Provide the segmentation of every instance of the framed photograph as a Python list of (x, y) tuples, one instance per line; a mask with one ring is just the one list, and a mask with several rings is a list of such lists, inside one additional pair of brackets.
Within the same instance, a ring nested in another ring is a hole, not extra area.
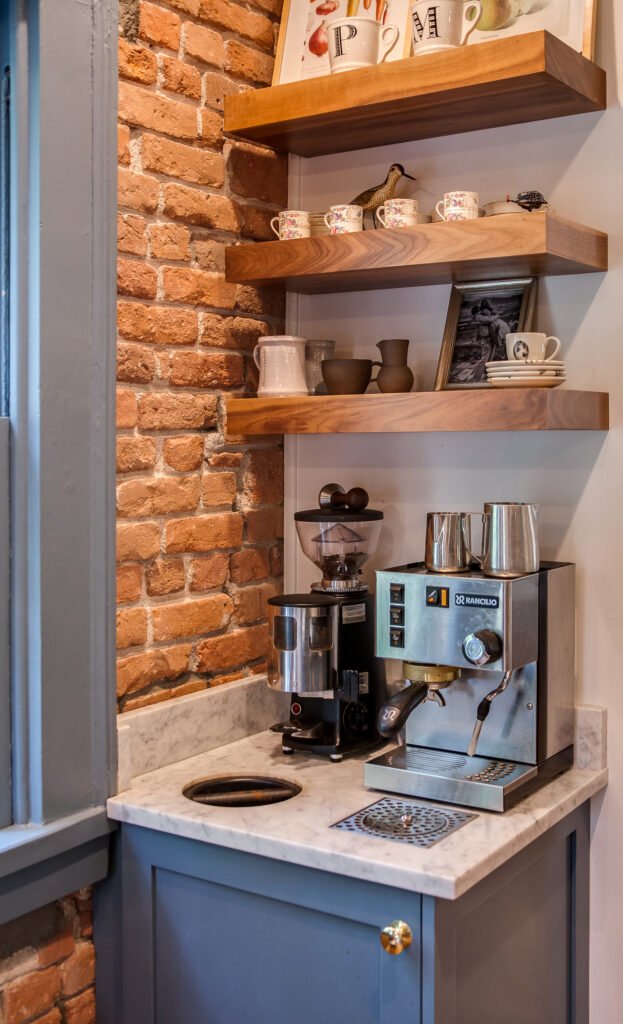
[(533, 324), (537, 291), (537, 277), (499, 282), (456, 284), (452, 289), (434, 388), (440, 390), (489, 387), (485, 368), (487, 362), (507, 360), (505, 334), (531, 329)]
[(546, 30), (561, 39), (573, 49), (591, 60), (594, 56), (594, 47), (597, 0), (481, 0), (483, 11), (477, 27), (468, 38), (467, 45), (494, 39), (541, 30)]
[(387, 61), (402, 59), (410, 54), (411, 44), (409, 17), (409, 0), (284, 0), (272, 85), (303, 80), (330, 74), (327, 28), (330, 22), (339, 18), (354, 17), (379, 21), (383, 25), (394, 24), (399, 30), (397, 41), (387, 57)]

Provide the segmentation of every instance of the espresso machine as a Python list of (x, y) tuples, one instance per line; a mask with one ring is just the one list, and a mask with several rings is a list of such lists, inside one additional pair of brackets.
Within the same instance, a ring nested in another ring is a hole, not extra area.
[(541, 563), (537, 571), (509, 578), (494, 578), (473, 567), (457, 573), (427, 571), (425, 564), (417, 563), (377, 572), (377, 656), (403, 661), (403, 675), (410, 683), (379, 710), (379, 732), (388, 738), (405, 729), (406, 742), (365, 764), (365, 784), (377, 789), (501, 812), (573, 764), (574, 721), (575, 567), (567, 563)]
[(282, 750), (287, 755), (299, 750), (327, 755), (334, 761), (340, 761), (344, 754), (369, 749), (380, 741), (375, 722), (384, 697), (384, 663), (374, 655), (374, 599), (360, 579), (362, 568), (376, 548), (383, 518), (382, 511), (367, 509), (368, 495), (361, 487), (346, 492), (339, 484), (327, 484), (319, 494), (319, 508), (297, 512), (294, 518), (303, 553), (322, 571), (322, 579), (312, 585), (311, 593), (282, 595), (269, 599), (269, 631), (268, 682), (271, 687), (291, 693), (289, 720), (273, 728), (282, 733)]

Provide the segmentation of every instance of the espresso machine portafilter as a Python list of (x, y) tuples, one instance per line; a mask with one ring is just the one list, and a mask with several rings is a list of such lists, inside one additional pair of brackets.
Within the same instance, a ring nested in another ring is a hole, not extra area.
[(388, 738), (405, 729), (406, 743), (365, 764), (365, 783), (377, 789), (501, 811), (573, 764), (575, 568), (572, 564), (542, 563), (538, 571), (505, 579), (486, 576), (477, 568), (458, 573), (430, 573), (421, 562), (377, 572), (377, 655), (403, 661), (403, 673), (410, 683), (379, 710), (378, 730)]

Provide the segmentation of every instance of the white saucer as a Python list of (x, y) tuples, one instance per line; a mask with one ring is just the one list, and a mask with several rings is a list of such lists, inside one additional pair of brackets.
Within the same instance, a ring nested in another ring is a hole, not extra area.
[(514, 369), (535, 368), (545, 368), (564, 367), (564, 361), (560, 360), (549, 360), (502, 360), (487, 362), (485, 365), (487, 369), (494, 368)]
[(487, 370), (487, 375), (497, 377), (501, 376), (508, 377), (516, 377), (518, 378), (528, 376), (564, 376), (566, 371), (562, 368), (538, 370), (533, 368), (522, 370), (508, 370), (504, 369), (498, 370)]
[(547, 387), (552, 388), (558, 386), (566, 381), (566, 377), (537, 377), (533, 378), (525, 377), (520, 378), (499, 378), (489, 379), (489, 386), (496, 388), (518, 388)]

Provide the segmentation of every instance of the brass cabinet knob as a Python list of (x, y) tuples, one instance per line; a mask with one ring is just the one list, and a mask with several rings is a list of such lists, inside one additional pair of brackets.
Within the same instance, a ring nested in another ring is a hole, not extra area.
[(408, 924), (400, 920), (396, 920), (381, 930), (380, 935), (380, 941), (385, 951), (392, 955), (397, 955), (410, 946), (412, 942), (413, 938), (412, 932)]

